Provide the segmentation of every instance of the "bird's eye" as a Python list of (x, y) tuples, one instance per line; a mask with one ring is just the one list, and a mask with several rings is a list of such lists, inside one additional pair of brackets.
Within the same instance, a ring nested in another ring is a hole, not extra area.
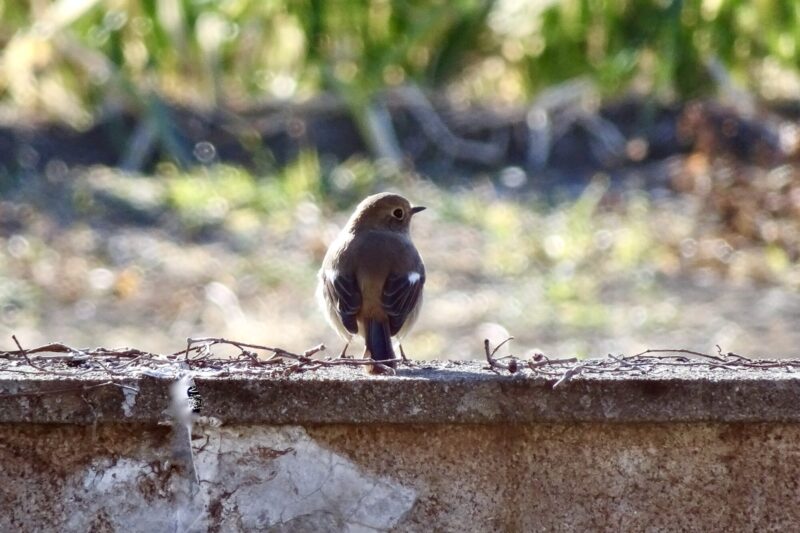
[(392, 215), (399, 220), (402, 220), (404, 215), (404, 211), (400, 208), (396, 208), (398, 209), (393, 210)]

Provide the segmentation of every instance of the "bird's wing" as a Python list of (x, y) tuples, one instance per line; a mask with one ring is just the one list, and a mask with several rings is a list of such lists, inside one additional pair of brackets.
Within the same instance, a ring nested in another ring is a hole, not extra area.
[(331, 302), (333, 302), (344, 326), (350, 333), (356, 334), (358, 331), (358, 326), (356, 318), (362, 304), (362, 296), (354, 275), (344, 275), (340, 273), (331, 271), (327, 271), (322, 274), (326, 293)]
[(390, 274), (387, 278), (383, 288), (382, 297), (382, 306), (389, 319), (391, 335), (396, 335), (402, 327), (408, 316), (417, 304), (425, 281), (425, 271), (419, 272), (412, 271), (402, 274)]

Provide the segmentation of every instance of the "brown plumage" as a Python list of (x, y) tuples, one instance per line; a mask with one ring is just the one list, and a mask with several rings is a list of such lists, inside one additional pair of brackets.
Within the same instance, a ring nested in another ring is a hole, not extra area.
[[(397, 194), (383, 193), (367, 197), (358, 206), (345, 227), (328, 249), (319, 273), (318, 298), (330, 324), (348, 342), (355, 333), (365, 338), (366, 351), (373, 360), (384, 361), (396, 359), (390, 337), (401, 338), (415, 322), (422, 302), (422, 291), (425, 280), (424, 264), (410, 237), (409, 227), (412, 216), (426, 208), (411, 206), (408, 200)], [(369, 365), (367, 370), (378, 371), (380, 367)], [(396, 366), (393, 361), (384, 366)]]

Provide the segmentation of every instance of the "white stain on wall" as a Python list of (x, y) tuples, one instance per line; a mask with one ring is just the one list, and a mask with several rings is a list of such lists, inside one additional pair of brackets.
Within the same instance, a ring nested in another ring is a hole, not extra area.
[(391, 479), (371, 474), (349, 459), (317, 444), (301, 427), (218, 427), (212, 426), (195, 427), (194, 459), (197, 481), (171, 468), (165, 456), (159, 461), (132, 458), (98, 459), (71, 482), (67, 491), (77, 504), (67, 526), (71, 530), (84, 529), (101, 516), (116, 529), (128, 531), (171, 530), (201, 532), (214, 527), (226, 531), (250, 531), (270, 528), (279, 531), (336, 531), (363, 532), (384, 531), (396, 525), (413, 506), (416, 499), (416, 492)]
[(122, 409), (125, 417), (131, 417), (134, 406), (135, 406), (138, 393), (138, 389), (134, 387), (130, 386), (126, 386), (122, 388), (123, 394)]

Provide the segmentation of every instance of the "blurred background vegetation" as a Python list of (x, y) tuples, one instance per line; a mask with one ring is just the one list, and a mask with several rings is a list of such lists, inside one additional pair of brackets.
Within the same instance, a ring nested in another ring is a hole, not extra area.
[(55, 340), (88, 345), (133, 345), (158, 352), (179, 349), (187, 335), (225, 336), (301, 350), (324, 340), (334, 354), (339, 346), (313, 302), (316, 270), (327, 245), (358, 200), (374, 191), (397, 190), (429, 208), (413, 230), (430, 272), (422, 320), (405, 347), (414, 358), (479, 357), (483, 338), (518, 337), (512, 351), (594, 356), (668, 346), (774, 356), (800, 355), (800, 266), (800, 129), (800, 7), (791, 2), (728, 0), (403, 1), (109, 0), (0, 0), (0, 335), (33, 344)]

